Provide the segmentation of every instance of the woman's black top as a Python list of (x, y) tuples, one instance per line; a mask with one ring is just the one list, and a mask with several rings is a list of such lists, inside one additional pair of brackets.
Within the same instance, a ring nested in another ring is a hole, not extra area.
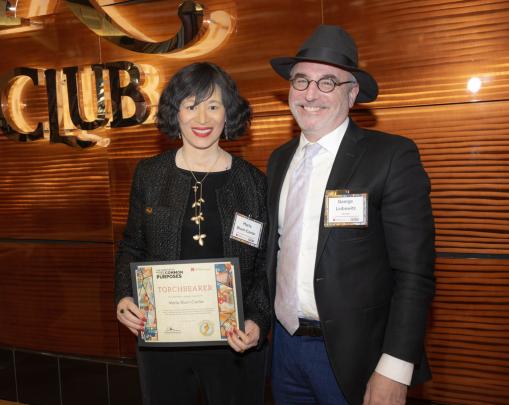
[[(201, 222), (201, 233), (205, 233), (204, 245), (200, 246), (192, 237), (198, 233), (198, 225), (190, 219), (195, 215), (195, 208), (192, 207), (195, 197), (193, 189), (191, 188), (186, 212), (184, 216), (181, 238), (181, 251), (180, 256), (182, 260), (195, 259), (222, 258), (223, 254), (223, 250), (222, 231), (218, 206), (217, 193), (226, 183), (228, 177), (229, 171), (223, 171), (219, 172), (211, 172), (207, 175), (203, 172), (194, 172), (194, 174), (199, 181), (205, 177), (205, 179), (202, 183), (202, 198), (206, 201), (202, 206), (202, 212), (205, 220)], [(179, 170), (190, 174), (190, 172), (182, 169)]]

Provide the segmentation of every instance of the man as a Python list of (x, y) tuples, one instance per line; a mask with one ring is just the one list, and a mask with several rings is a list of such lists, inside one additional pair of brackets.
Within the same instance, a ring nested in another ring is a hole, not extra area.
[(268, 245), (268, 271), (271, 296), (277, 318), (274, 331), (273, 392), (277, 404), (405, 404), (408, 385), (425, 381), (430, 375), (423, 346), (428, 311), (434, 292), (434, 228), (429, 196), (430, 186), (415, 145), (410, 139), (359, 128), (347, 115), (355, 102), (369, 102), (377, 99), (378, 87), (372, 76), (358, 67), (356, 46), (349, 34), (340, 27), (321, 25), (306, 42), (296, 56), (272, 59), (271, 63), (276, 72), (290, 81), (289, 100), (290, 109), (302, 132), (300, 136), (274, 151), (268, 163), (268, 202), (271, 228)]

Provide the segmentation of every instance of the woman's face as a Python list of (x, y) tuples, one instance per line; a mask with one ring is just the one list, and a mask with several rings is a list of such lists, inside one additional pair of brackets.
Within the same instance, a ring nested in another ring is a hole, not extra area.
[(179, 109), (178, 118), (180, 130), (184, 144), (191, 146), (198, 149), (207, 149), (217, 144), (225, 124), (225, 109), (222, 100), (221, 89), (216, 85), (214, 91), (209, 98), (204, 100), (199, 105), (194, 105), (195, 100), (194, 96), (186, 98), (182, 101)]

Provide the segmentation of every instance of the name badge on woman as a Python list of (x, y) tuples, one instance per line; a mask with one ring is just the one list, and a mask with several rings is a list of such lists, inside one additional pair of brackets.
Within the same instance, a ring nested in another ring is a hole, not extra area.
[(326, 190), (325, 199), (324, 226), (327, 227), (368, 227), (368, 193), (361, 193), (353, 194), (348, 190)]
[(241, 214), (237, 212), (234, 219), (233, 225), (231, 231), (230, 238), (257, 248), (259, 247), (261, 237), (263, 228), (263, 223), (254, 219)]

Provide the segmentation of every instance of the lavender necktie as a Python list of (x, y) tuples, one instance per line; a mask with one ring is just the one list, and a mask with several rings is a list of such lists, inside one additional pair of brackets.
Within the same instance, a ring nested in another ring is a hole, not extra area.
[(294, 169), (289, 186), (285, 210), (283, 230), (278, 261), (275, 306), (275, 310), (277, 318), (287, 331), (293, 335), (299, 326), (298, 314), (297, 267), (302, 236), (304, 206), (309, 188), (313, 157), (320, 151), (321, 147), (318, 143), (310, 143), (305, 146), (304, 156)]

